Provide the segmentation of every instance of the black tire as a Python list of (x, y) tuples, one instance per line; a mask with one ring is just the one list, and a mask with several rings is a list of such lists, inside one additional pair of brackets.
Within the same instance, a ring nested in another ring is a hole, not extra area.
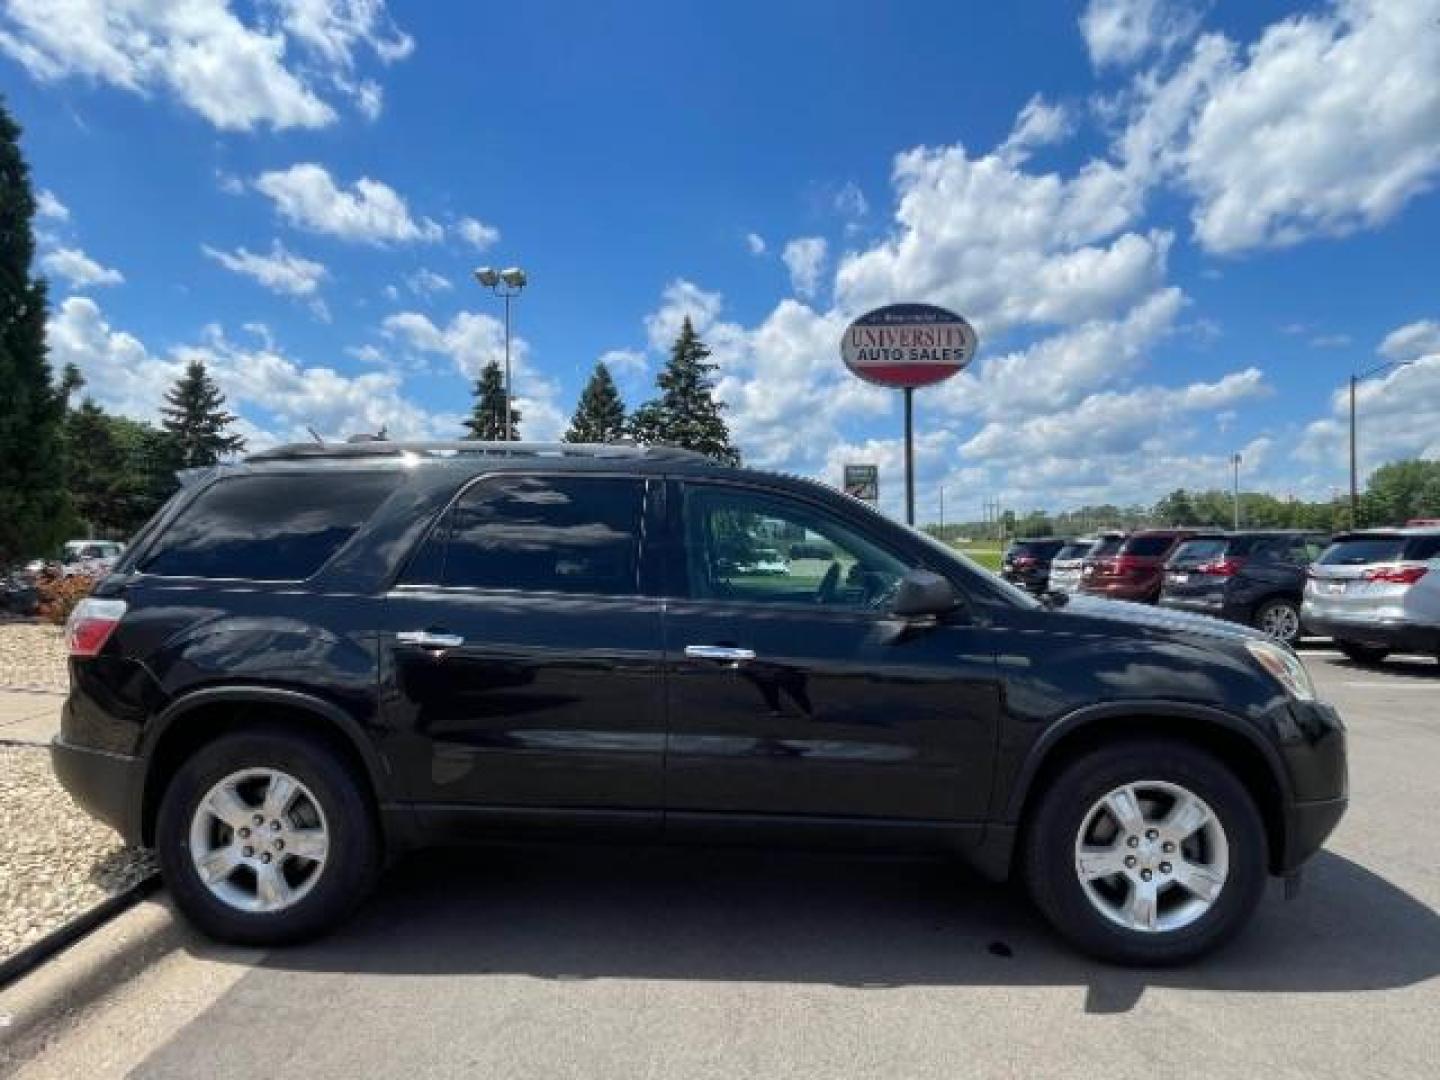
[[(1071, 762), (1047, 788), (1024, 827), (1023, 868), (1032, 899), (1056, 930), (1078, 948), (1104, 961), (1137, 966), (1171, 965), (1192, 960), (1221, 946), (1245, 926), (1264, 892), (1268, 861), (1266, 830), (1255, 803), (1234, 772), (1213, 755), (1185, 743), (1151, 739), (1122, 741), (1091, 752)], [(1182, 786), (1205, 801), (1219, 819), (1229, 845), (1229, 868), (1225, 883), (1210, 909), (1194, 921), (1176, 930), (1144, 932), (1123, 927), (1099, 912), (1087, 896), (1075, 868), (1075, 841), (1092, 807), (1115, 788), (1141, 781), (1159, 781)]]
[[(381, 844), (373, 810), (360, 780), (342, 758), (322, 741), (301, 733), (268, 728), (224, 735), (202, 747), (178, 769), (163, 797), (156, 826), (156, 849), (164, 880), (179, 909), (201, 930), (217, 940), (244, 945), (275, 945), (299, 941), (327, 932), (343, 922), (371, 890), (381, 868)], [(313, 795), (325, 816), (330, 842), (315, 886), (292, 906), (270, 913), (247, 912), (231, 906), (214, 895), (201, 879), (190, 856), (190, 823), (200, 801), (223, 778), (246, 768), (278, 768), (301, 782)]]
[(1383, 662), (1391, 650), (1378, 646), (1370, 646), (1355, 642), (1338, 640), (1334, 641), (1338, 650), (1350, 660), (1358, 664), (1373, 665)]
[(1293, 648), (1299, 643), (1301, 636), (1301, 627), (1300, 606), (1295, 601), (1282, 597), (1274, 597), (1261, 603), (1255, 608), (1252, 620), (1252, 626), (1263, 631), (1272, 614), (1281, 611), (1289, 612), (1293, 617), (1290, 623), (1294, 630), (1284, 635), (1275, 635), (1274, 638)]

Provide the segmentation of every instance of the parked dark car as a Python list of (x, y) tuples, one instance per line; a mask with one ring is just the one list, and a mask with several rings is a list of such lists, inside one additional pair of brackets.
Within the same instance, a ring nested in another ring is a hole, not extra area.
[(1200, 613), (1251, 625), (1275, 639), (1292, 646), (1301, 638), (1301, 612), (1307, 569), (1330, 542), (1324, 534), (1284, 531), (1242, 531), (1219, 536), (1197, 538), (1182, 543), (1166, 563), (1160, 605)]
[(1051, 564), (1056, 555), (1066, 546), (1067, 540), (1063, 538), (1035, 538), (1031, 539), (1017, 539), (1011, 542), (1002, 559), (1000, 570), (1004, 578), (1037, 594), (1048, 591)]
[(1135, 532), (1127, 536), (1113, 554), (1088, 557), (1082, 571), (1081, 592), (1108, 598), (1154, 604), (1160, 597), (1165, 563), (1180, 543), (1197, 536), (1195, 530), (1171, 529), (1149, 529)]
[[(1239, 931), (1261, 898), (1267, 873), (1292, 875), (1320, 846), (1347, 806), (1344, 728), (1291, 651), (1242, 626), (1082, 598), (1040, 600), (842, 493), (810, 481), (719, 466), (681, 450), (512, 443), (377, 444), (281, 447), (190, 481), (140, 536), (67, 625), (72, 685), (52, 754), (57, 776), (82, 805), (133, 843), (153, 846), (175, 904), (207, 933), (234, 942), (281, 943), (324, 932), (361, 902), (393, 854), (423, 843), (570, 838), (835, 845), (961, 858), (991, 878), (1022, 877), (1042, 912), (1076, 945), (1108, 959), (1152, 964), (1199, 956)], [(828, 567), (758, 576), (720, 563), (719, 551), (781, 535), (828, 548)]]

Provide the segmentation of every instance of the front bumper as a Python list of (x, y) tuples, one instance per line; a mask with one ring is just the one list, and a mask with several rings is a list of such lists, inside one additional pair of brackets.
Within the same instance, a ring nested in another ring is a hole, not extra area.
[(1432, 654), (1440, 653), (1440, 627), (1390, 620), (1350, 620), (1302, 611), (1302, 618), (1308, 630), (1317, 635), (1369, 646), (1382, 647), (1392, 651)]
[(1292, 874), (1320, 849), (1339, 823), (1348, 806), (1348, 796), (1331, 799), (1292, 803), (1287, 816), (1285, 848), (1275, 869), (1282, 875)]
[(140, 795), (143, 778), (142, 761), (138, 758), (69, 744), (57, 736), (51, 743), (52, 767), (61, 785), (87, 813), (116, 830), (127, 843), (138, 846), (141, 842)]

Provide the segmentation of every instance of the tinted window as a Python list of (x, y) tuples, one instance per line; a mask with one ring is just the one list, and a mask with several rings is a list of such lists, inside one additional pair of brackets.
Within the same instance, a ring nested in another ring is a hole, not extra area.
[(1012, 556), (1033, 556), (1039, 558), (1047, 558), (1062, 545), (1059, 541), (1051, 541), (1039, 540), (1037, 541), (1018, 541), (1011, 544), (1008, 554)]
[(1410, 560), (1428, 560), (1440, 557), (1440, 536), (1413, 537), (1406, 545), (1404, 557)]
[(1083, 558), (1089, 553), (1093, 545), (1087, 541), (1080, 543), (1069, 543), (1063, 546), (1055, 555), (1055, 560), (1058, 561)]
[(399, 483), (399, 473), (357, 473), (337, 471), (304, 475), (254, 475), (222, 479), (205, 490), (185, 508), (139, 564), (139, 571), (158, 575), (260, 580), (293, 581), (310, 578), (359, 528)]
[[(441, 578), (446, 587), (615, 595), (638, 593), (639, 552), (644, 492), (643, 481), (618, 478), (569, 476), (565, 477), (503, 477), (486, 480), (468, 490), (450, 514)], [(422, 550), (417, 560), (423, 565), (426, 557)]]
[(1125, 537), (1108, 537), (1100, 540), (1089, 550), (1088, 557), (1096, 558), (1114, 555), (1120, 550), (1125, 541)]
[(1173, 538), (1164, 536), (1142, 536), (1132, 538), (1125, 542), (1122, 553), (1126, 555), (1146, 557), (1163, 556), (1171, 547), (1174, 542)]
[[(688, 486), (685, 501), (686, 553), (690, 595), (698, 598), (815, 605), (846, 608), (880, 608), (888, 599), (908, 568), (900, 559), (807, 503), (744, 490), (716, 487)], [(771, 557), (774, 552), (798, 548), (809, 557), (783, 559)]]
[(1400, 557), (1404, 547), (1404, 538), (1399, 536), (1382, 536), (1339, 540), (1331, 545), (1321, 556), (1318, 562), (1323, 565), (1360, 565), (1369, 563), (1394, 561)]
[(1184, 542), (1176, 551), (1170, 561), (1175, 564), (1196, 564), (1218, 559), (1226, 555), (1229, 542), (1224, 538), (1206, 538)]

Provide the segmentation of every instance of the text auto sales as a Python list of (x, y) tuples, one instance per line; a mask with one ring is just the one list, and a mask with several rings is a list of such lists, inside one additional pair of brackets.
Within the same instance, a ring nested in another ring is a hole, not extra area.
[(936, 325), (889, 328), (876, 326), (852, 326), (849, 331), (849, 345), (856, 350), (853, 362), (861, 364), (874, 363), (926, 363), (959, 364), (965, 361), (967, 354), (965, 337), (958, 326)]

